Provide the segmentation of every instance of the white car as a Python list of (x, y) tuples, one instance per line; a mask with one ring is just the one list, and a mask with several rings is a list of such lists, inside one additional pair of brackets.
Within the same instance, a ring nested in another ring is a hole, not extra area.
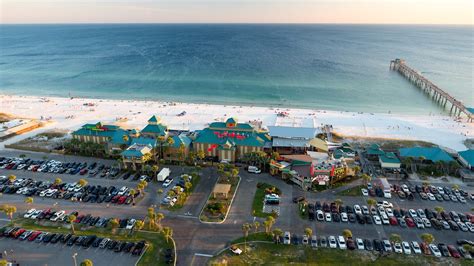
[(344, 237), (342, 236), (338, 236), (337, 243), (338, 241), (339, 248), (343, 250), (347, 249), (346, 243)]
[(470, 222), (466, 222), (465, 224), (468, 228), (470, 232), (474, 232), (474, 225)]
[(385, 252), (392, 252), (392, 246), (389, 240), (385, 239), (384, 241), (383, 239), (382, 245), (383, 243), (383, 248)]
[(381, 225), (382, 223), (382, 222), (379, 216), (378, 215), (374, 215), (373, 218), (375, 224), (377, 225)]
[(356, 241), (357, 249), (362, 250), (366, 249), (365, 248), (365, 246), (363, 240), (359, 238), (356, 238)]
[(387, 201), (383, 201), (382, 203), (378, 203), (377, 206), (381, 206), (385, 208), (393, 208), (393, 204)]
[(431, 228), (432, 226), (430, 221), (426, 218), (422, 218), (422, 222), (423, 222), (425, 228)]
[(367, 206), (364, 205), (360, 208), (362, 208), (362, 212), (364, 215), (368, 215), (369, 214), (369, 210)]
[(440, 187), (437, 187), (438, 192), (442, 195), (445, 194), (444, 189), (443, 188), (439, 186)]
[(135, 219), (129, 219), (126, 226), (126, 229), (133, 229), (134, 225), (135, 225), (136, 221)]
[(421, 218), (426, 218), (426, 216), (423, 210), (422, 209), (418, 209), (417, 212), (418, 216)]
[(405, 184), (404, 183), (401, 187), (403, 191), (403, 192), (407, 193), (410, 192), (408, 186)]
[(173, 181), (173, 179), (166, 179), (163, 184), (163, 187), (168, 187)]
[(411, 253), (411, 249), (409, 243), (405, 241), (402, 242), (403, 253), (407, 255), (410, 255)]
[(337, 244), (336, 239), (334, 236), (329, 236), (328, 241), (329, 239), (329, 247), (332, 248), (337, 248)]
[(364, 197), (365, 196), (369, 196), (368, 190), (364, 188), (362, 188), (361, 191)]
[(290, 232), (286, 231), (284, 234), (284, 238), (283, 243), (287, 245), (289, 245), (291, 242), (291, 236)]
[(330, 213), (325, 213), (325, 218), (326, 222), (331, 222), (332, 221), (332, 217)]
[(386, 210), (385, 208), (385, 211), (388, 217), (393, 217), (394, 216), (393, 212), (391, 208), (387, 208)]
[(316, 213), (316, 217), (318, 221), (324, 221), (324, 214), (322, 210), (317, 210)]
[(396, 241), (393, 245), (393, 250), (394, 248), (395, 253), (399, 253), (399, 254), (403, 253), (403, 251), (401, 243), (397, 242)]
[(466, 223), (461, 222), (457, 222), (457, 224), (459, 227), (461, 231), (465, 232), (469, 231), (468, 227), (464, 224)]
[(386, 214), (385, 209), (384, 207), (380, 206), (378, 208), (378, 212), (380, 215), (385, 214)]
[(420, 247), (418, 243), (419, 242), (413, 241), (411, 242), (411, 246), (415, 254), (421, 254), (422, 252)]
[(418, 217), (418, 216), (415, 210), (413, 209), (409, 209), (409, 213), (412, 218)]
[(50, 192), (50, 189), (46, 189), (46, 190), (41, 191), (39, 194), (40, 197), (44, 197), (46, 194)]
[(429, 200), (433, 201), (437, 201), (436, 200), (435, 196), (431, 193), (427, 193), (427, 195), (429, 199)]
[(48, 192), (44, 195), (47, 197), (52, 197), (54, 194), (55, 193), (59, 190), (55, 189), (50, 189), (49, 192)]
[(388, 225), (390, 224), (388, 216), (386, 214), (382, 214), (381, 217), (382, 222), (384, 225)]
[(356, 214), (361, 214), (362, 216), (362, 211), (360, 206), (358, 205), (354, 205), (354, 210)]
[(24, 215), (24, 218), (30, 218), (36, 211), (36, 209), (32, 209), (28, 210)]
[(122, 186), (117, 194), (118, 195), (123, 196), (128, 190), (129, 189), (125, 186), (123, 186), (123, 188)]
[(433, 255), (437, 257), (441, 257), (442, 256), (441, 253), (436, 245), (432, 244), (430, 244), (429, 247)]
[(30, 217), (30, 219), (36, 219), (42, 212), (42, 210), (36, 210)]
[(66, 212), (63, 210), (60, 211), (56, 213), (55, 214), (54, 216), (49, 219), (54, 222), (55, 222), (59, 220), (66, 215)]
[(341, 221), (344, 222), (348, 222), (348, 218), (347, 213), (343, 212), (341, 214)]

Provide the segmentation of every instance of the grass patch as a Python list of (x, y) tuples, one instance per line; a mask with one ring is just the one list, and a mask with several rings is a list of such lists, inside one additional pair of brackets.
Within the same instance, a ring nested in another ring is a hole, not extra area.
[(224, 221), (231, 206), (232, 200), (237, 190), (237, 186), (240, 181), (240, 177), (220, 177), (216, 184), (222, 183), (231, 185), (227, 198), (221, 195), (217, 195), (217, 197), (214, 197), (212, 191), (199, 217), (201, 221), (208, 222), (220, 222)]
[[(248, 235), (247, 240), (247, 242), (254, 241), (273, 241), (272, 236), (264, 232), (256, 232), (258, 233), (253, 233)], [(246, 240), (245, 239), (244, 237), (240, 237), (242, 238), (238, 238), (232, 241), (231, 244), (242, 243)]]
[[(112, 234), (110, 228), (99, 228), (75, 224), (75, 235), (95, 235), (99, 237), (108, 238), (121, 241), (132, 241), (136, 242), (144, 240), (148, 243), (148, 247), (143, 255), (137, 265), (166, 265), (164, 253), (166, 249), (173, 249), (173, 245), (171, 240), (167, 242), (163, 234), (162, 233), (146, 231), (137, 231), (130, 235), (130, 230), (122, 229), (117, 229), (116, 233)], [(63, 227), (64, 224), (58, 223), (51, 223), (51, 226), (47, 225), (39, 225), (33, 220), (20, 218), (15, 220), (15, 226), (19, 226), (25, 229), (31, 230), (35, 230), (66, 234), (71, 233), (71, 229)]]
[(362, 196), (362, 192), (361, 189), (366, 187), (363, 185), (360, 185), (353, 187), (346, 190), (341, 191), (337, 193), (337, 195), (344, 196)]
[(252, 214), (257, 217), (260, 217), (265, 218), (268, 216), (273, 216), (273, 214), (271, 213), (265, 213), (263, 212), (264, 200), (265, 196), (267, 193), (267, 191), (274, 190), (276, 194), (281, 195), (281, 190), (276, 187), (272, 185), (265, 183), (258, 183), (257, 185), (257, 189), (255, 193), (253, 202), (252, 207)]
[[(367, 265), (386, 266), (392, 266), (404, 265), (408, 266), (427, 265), (453, 265), (459, 263), (451, 258), (437, 258), (430, 256), (414, 255), (408, 256), (400, 254), (390, 254), (382, 256), (375, 252), (363, 251), (355, 251), (321, 248), (315, 250), (307, 246), (301, 246), (287, 245), (268, 243), (253, 243), (247, 245), (247, 251), (243, 254), (238, 256), (233, 254), (229, 251), (224, 252), (210, 261), (209, 265), (217, 265), (221, 263), (225, 260), (228, 265), (330, 265), (340, 265), (363, 266)], [(244, 249), (243, 244), (238, 247)]]

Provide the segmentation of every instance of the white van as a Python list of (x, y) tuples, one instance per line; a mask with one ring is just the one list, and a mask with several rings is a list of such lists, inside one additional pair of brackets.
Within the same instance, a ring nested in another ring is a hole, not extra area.
[(248, 172), (251, 173), (260, 174), (261, 172), (261, 171), (258, 167), (254, 166), (249, 166), (248, 168)]

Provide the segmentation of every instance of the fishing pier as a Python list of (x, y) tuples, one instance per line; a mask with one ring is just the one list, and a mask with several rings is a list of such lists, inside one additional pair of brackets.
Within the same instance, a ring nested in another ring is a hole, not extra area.
[(444, 108), (449, 102), (450, 108), (450, 115), (459, 117), (464, 113), (467, 117), (468, 122), (472, 122), (474, 119), (473, 111), (474, 109), (465, 107), (463, 103), (452, 96), (440, 88), (415, 70), (411, 68), (406, 64), (404, 60), (400, 59), (395, 59), (390, 62), (390, 69), (398, 72), (412, 83), (419, 88), (435, 101), (438, 104)]

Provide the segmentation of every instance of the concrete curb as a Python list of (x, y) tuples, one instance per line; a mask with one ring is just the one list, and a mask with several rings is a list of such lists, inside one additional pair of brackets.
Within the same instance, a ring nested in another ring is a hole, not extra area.
[[(205, 203), (199, 214), (199, 219), (200, 223), (209, 224), (221, 224), (225, 222), (232, 206), (234, 199), (236, 195), (242, 179), (239, 175), (239, 180), (238, 182), (232, 198), (228, 209), (225, 216), (223, 220), (219, 222), (211, 222), (203, 221), (201, 220), (201, 216), (203, 212), (206, 205)], [(212, 194), (212, 190), (207, 200), (206, 203), (210, 198)]]

